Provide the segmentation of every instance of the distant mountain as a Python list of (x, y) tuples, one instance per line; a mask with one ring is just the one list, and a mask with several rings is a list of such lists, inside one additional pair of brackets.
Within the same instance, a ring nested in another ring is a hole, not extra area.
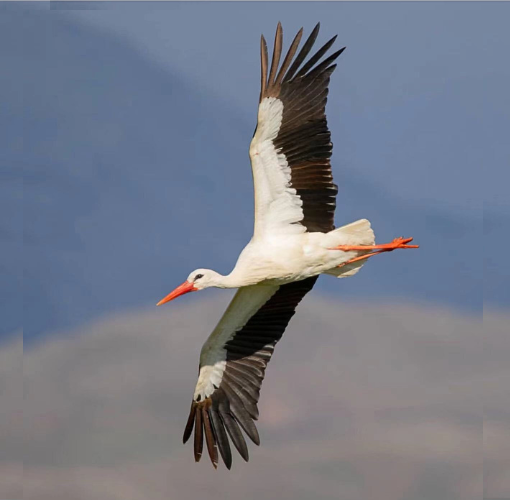
[[(233, 266), (238, 253), (250, 237), (253, 223), (251, 176), (247, 151), (255, 122), (248, 123), (226, 100), (219, 101), (179, 76), (160, 69), (123, 40), (66, 19), (65, 15), (50, 16), (43, 12), (19, 13), (11, 10), (1, 17), (0, 48), (5, 72), (12, 78), (0, 80), (2, 154), (2, 185), (0, 193), (3, 209), (0, 232), (3, 250), (8, 252), (2, 263), (3, 278), (0, 287), (2, 322), (0, 336), (13, 331), (21, 325), (22, 267), (24, 271), (24, 333), (29, 340), (49, 331), (68, 328), (110, 311), (154, 303), (197, 267), (212, 267), (226, 274)], [(481, 254), (482, 220), (455, 217), (431, 207), (409, 205), (360, 177), (346, 175), (339, 166), (342, 154), (337, 150), (333, 168), (339, 189), (337, 225), (365, 216), (371, 220), (380, 242), (399, 236), (414, 236), (422, 249), (374, 259), (357, 277), (347, 280), (322, 279), (318, 288), (343, 300), (353, 298), (402, 297), (480, 311), (482, 300), (482, 270), (478, 262)], [(23, 168), (23, 187), (18, 175)], [(23, 216), (24, 233), (19, 233)]]
[[(0, 444), (0, 498), (18, 498), (23, 476), (23, 498), (28, 500), (163, 499), (196, 500), (206, 491), (211, 500), (278, 498), (289, 500), (337, 499), (418, 500), (428, 499), (473, 500), (481, 498), (482, 483), (488, 497), (509, 498), (508, 452), (510, 448), (508, 338), (506, 333), (509, 315), (495, 315), (486, 318), (483, 357), (479, 318), (438, 307), (360, 303), (347, 305), (311, 296), (302, 302), (269, 364), (261, 394), (259, 428), (262, 446), (250, 445), (250, 462), (246, 465), (235, 452), (232, 472), (221, 465), (214, 471), (205, 453), (200, 464), (194, 464), (191, 442), (183, 446), (181, 438), (196, 378), (199, 348), (226, 305), (229, 294), (176, 307), (135, 309), (74, 330), (42, 339), (24, 353), (23, 434), (17, 416), (22, 403), (8, 387), (18, 388), (18, 382), (16, 358), (22, 346), (18, 343), (0, 348), (0, 373), (4, 372), (2, 400), (6, 402)], [(20, 436), (24, 437), (23, 468), (14, 462), (20, 457)], [(483, 421), (484, 466), (480, 458)]]

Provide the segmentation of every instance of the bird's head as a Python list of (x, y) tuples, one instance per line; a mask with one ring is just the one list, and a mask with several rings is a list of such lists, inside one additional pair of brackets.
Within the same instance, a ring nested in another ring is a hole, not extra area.
[(210, 287), (219, 286), (221, 276), (214, 271), (207, 269), (198, 269), (191, 272), (186, 281), (179, 286), (159, 302), (156, 304), (159, 306), (176, 298), (181, 295), (191, 292), (202, 290)]

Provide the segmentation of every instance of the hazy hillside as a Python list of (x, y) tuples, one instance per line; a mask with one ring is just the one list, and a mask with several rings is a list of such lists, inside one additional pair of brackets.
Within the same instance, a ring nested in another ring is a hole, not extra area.
[[(473, 500), (482, 497), (482, 403), (485, 411), (485, 489), (487, 497), (510, 497), (510, 483), (507, 473), (510, 444), (508, 393), (510, 374), (504, 353), (508, 351), (507, 316), (485, 318), (487, 363), (482, 356), (481, 321), (436, 308), (370, 304), (348, 307), (313, 297), (303, 302), (275, 353), (262, 391), (259, 426), (263, 445), (250, 448), (251, 458), (248, 464), (237, 458), (230, 473), (222, 466), (215, 472), (208, 462), (194, 464), (191, 447), (180, 443), (196, 375), (199, 347), (229, 299), (227, 291), (215, 300), (115, 316), (77, 331), (54, 335), (25, 354), (24, 447), (24, 498), (28, 500), (130, 500), (197, 499), (206, 494), (211, 499), (247, 498), (359, 500)], [(3, 463), (0, 467), (0, 498), (13, 498), (17, 450), (12, 437), (2, 432)], [(13, 360), (19, 345), (0, 350), (0, 360)], [(16, 421), (14, 409), (10, 417), (13, 426)]]
[[(22, 270), (24, 261), (24, 333), (28, 340), (43, 333), (74, 326), (102, 314), (144, 304), (152, 304), (196, 267), (214, 267), (223, 273), (229, 272), (241, 247), (250, 239), (252, 224), (252, 190), (247, 151), (254, 124), (240, 119), (236, 110), (228, 106), (228, 95), (222, 103), (176, 75), (163, 71), (122, 40), (69, 21), (63, 13), (19, 13), (12, 11), (1, 17), (0, 52), (12, 79), (0, 81), (2, 154), (6, 182), (0, 187), (3, 207), (0, 230), (3, 253), (0, 292), (1, 336), (21, 327)], [(398, 193), (383, 192), (362, 176), (345, 176), (342, 166), (341, 136), (335, 139), (334, 173), (340, 187), (337, 225), (362, 217), (371, 218), (380, 242), (401, 235), (413, 235), (422, 246), (421, 251), (386, 256), (368, 265), (354, 280), (321, 280), (320, 288), (344, 300), (363, 297), (404, 297), (481, 311), (481, 266), (475, 265), (481, 252), (481, 220), (455, 218), (432, 207), (411, 206), (398, 198)], [(17, 43), (22, 32), (26, 42)], [(23, 169), (23, 187), (18, 174)]]

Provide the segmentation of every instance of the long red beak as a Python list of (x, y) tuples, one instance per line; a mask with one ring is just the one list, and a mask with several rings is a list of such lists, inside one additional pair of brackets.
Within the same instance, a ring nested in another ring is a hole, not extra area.
[(157, 305), (158, 306), (168, 302), (180, 296), (193, 291), (197, 291), (198, 289), (194, 287), (193, 283), (189, 283), (188, 281), (185, 281), (168, 295), (158, 302)]

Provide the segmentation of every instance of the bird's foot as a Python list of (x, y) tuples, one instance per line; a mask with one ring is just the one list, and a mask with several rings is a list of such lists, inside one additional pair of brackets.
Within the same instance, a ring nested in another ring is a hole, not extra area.
[(412, 249), (413, 248), (419, 248), (419, 245), (408, 245), (414, 238), (404, 238), (400, 237), (395, 239), (391, 242), (386, 244), (374, 245), (340, 245), (337, 247), (333, 248), (334, 250), (351, 251), (364, 251), (377, 250), (372, 252), (356, 257), (345, 262), (337, 267), (342, 267), (348, 264), (358, 261), (363, 260), (378, 254), (391, 251), (402, 248)]

